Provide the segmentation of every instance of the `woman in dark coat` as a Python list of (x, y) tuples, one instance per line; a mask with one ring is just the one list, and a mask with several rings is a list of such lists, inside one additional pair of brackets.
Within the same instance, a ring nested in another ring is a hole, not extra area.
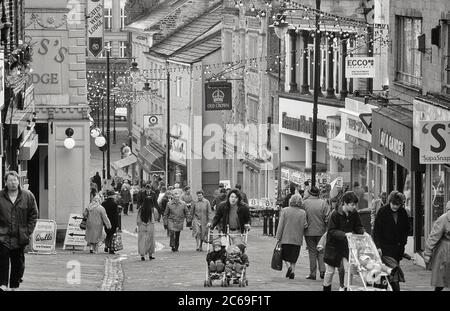
[(340, 267), (342, 264), (347, 265), (349, 251), (348, 247), (347, 234), (353, 233), (358, 234), (364, 234), (364, 228), (361, 222), (359, 215), (356, 210), (358, 202), (358, 198), (353, 191), (348, 191), (342, 196), (343, 205), (342, 210), (334, 210), (331, 215), (328, 224), (327, 238), (325, 248), (324, 261), (326, 264), (326, 270), (324, 278), (323, 289), (325, 291), (331, 291), (331, 285), (335, 269)]
[(111, 228), (109, 229), (105, 227), (106, 236), (105, 243), (105, 252), (109, 252), (110, 254), (114, 254), (114, 251), (112, 247), (112, 241), (114, 234), (117, 230), (119, 226), (119, 211), (117, 203), (115, 201), (115, 191), (108, 190), (106, 194), (108, 196), (102, 204), (106, 211), (106, 213), (111, 224)]
[[(409, 221), (407, 213), (403, 206), (404, 202), (403, 197), (399, 191), (392, 191), (388, 199), (388, 204), (380, 208), (380, 209), (376, 216), (374, 225), (373, 236), (374, 242), (378, 249), (383, 262), (391, 268), (398, 267), (404, 253), (409, 231)], [(399, 282), (405, 282), (402, 269), (397, 269), (398, 272), (390, 279), (390, 282), (394, 291), (399, 291), (400, 289)]]

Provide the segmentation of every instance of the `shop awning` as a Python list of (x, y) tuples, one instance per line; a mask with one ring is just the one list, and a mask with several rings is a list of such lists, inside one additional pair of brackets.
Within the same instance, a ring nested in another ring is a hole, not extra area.
[(147, 173), (161, 172), (165, 172), (165, 153), (163, 147), (158, 145), (155, 143), (151, 143), (151, 144), (144, 146), (140, 151), (138, 155), (138, 162)]
[(362, 147), (346, 141), (345, 136), (345, 132), (341, 130), (339, 134), (335, 137), (329, 141), (329, 154), (334, 157), (340, 159), (350, 160), (356, 158), (366, 158), (366, 150)]
[(127, 157), (120, 160), (116, 161), (111, 164), (112, 167), (116, 170), (126, 167), (133, 164), (137, 162), (137, 157), (133, 154), (131, 154), (131, 155)]

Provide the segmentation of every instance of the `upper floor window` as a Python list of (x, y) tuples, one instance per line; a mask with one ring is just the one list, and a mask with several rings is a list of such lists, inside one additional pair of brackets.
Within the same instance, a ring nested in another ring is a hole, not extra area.
[(181, 77), (177, 77), (176, 82), (176, 93), (177, 97), (181, 97), (182, 80), (182, 78)]
[(223, 61), (226, 62), (231, 62), (233, 57), (232, 53), (233, 51), (233, 39), (232, 32), (228, 31), (225, 31), (224, 34), (224, 43), (225, 43), (223, 47)]
[(249, 35), (248, 38), (248, 53), (247, 58), (249, 59), (256, 58), (258, 55), (258, 37), (255, 35)]
[(446, 69), (447, 77), (447, 83), (446, 81), (447, 87), (447, 94), (450, 94), (450, 24), (447, 24), (447, 54), (444, 61), (445, 64), (444, 65)]
[(248, 96), (248, 119), (250, 123), (257, 123), (258, 121), (258, 100), (255, 98)]
[(119, 46), (120, 56), (121, 57), (126, 57), (127, 55), (127, 42), (125, 41), (121, 41)]
[(126, 17), (125, 7), (125, 3), (123, 3), (123, 7), (121, 4), (120, 13), (120, 19), (121, 27), (120, 25), (121, 30), (124, 30), (125, 26), (125, 22), (127, 15)]
[(111, 30), (112, 28), (112, 8), (109, 8), (105, 7), (104, 10), (104, 24), (105, 30)]
[(414, 87), (422, 87), (422, 58), (421, 54), (418, 50), (418, 37), (422, 32), (422, 20), (419, 18), (414, 18), (402, 16), (396, 16), (397, 49), (396, 75), (395, 80)]

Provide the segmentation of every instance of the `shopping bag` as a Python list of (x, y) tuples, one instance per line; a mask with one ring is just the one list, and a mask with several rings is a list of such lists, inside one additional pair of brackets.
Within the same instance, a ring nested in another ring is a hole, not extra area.
[(87, 226), (87, 217), (84, 217), (81, 222), (79, 226), (81, 230), (86, 230)]
[(271, 264), (271, 268), (275, 270), (281, 271), (282, 269), (282, 262), (281, 251), (281, 247), (280, 243), (277, 243), (273, 251), (272, 259)]
[(123, 249), (123, 245), (122, 240), (120, 233), (117, 232), (113, 235), (112, 244), (113, 251), (119, 251)]

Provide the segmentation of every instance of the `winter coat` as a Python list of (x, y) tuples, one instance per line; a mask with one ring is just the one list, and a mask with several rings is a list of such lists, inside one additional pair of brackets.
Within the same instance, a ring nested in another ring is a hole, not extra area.
[(103, 225), (105, 225), (108, 229), (111, 228), (111, 224), (108, 218), (104, 207), (100, 203), (100, 197), (96, 197), (99, 199), (94, 198), (93, 200), (85, 210), (83, 213), (83, 217), (87, 217), (86, 226), (86, 230), (85, 239), (88, 244), (96, 244), (103, 240)]
[(283, 202), (283, 206), (281, 207), (289, 207), (289, 201), (293, 194), (289, 193), (290, 194), (287, 194)]
[(183, 230), (184, 226), (184, 220), (189, 218), (189, 211), (187, 207), (186, 203), (180, 200), (177, 203), (173, 200), (167, 204), (164, 214), (164, 223), (168, 228), (169, 230), (178, 232)]
[(448, 211), (439, 217), (434, 223), (430, 234), (425, 244), (424, 259), (430, 260), (432, 272), (431, 281), (431, 285), (434, 287), (443, 287), (450, 288), (450, 211)]
[(298, 207), (286, 207), (281, 210), (281, 214), (279, 220), (278, 227), (276, 235), (277, 240), (279, 240), (281, 244), (290, 244), (297, 245), (301, 246), (303, 241), (304, 232), (308, 225), (306, 217), (306, 212)]
[(218, 260), (219, 260), (224, 263), (225, 263), (226, 257), (226, 253), (225, 248), (222, 247), (221, 250), (217, 251), (212, 251), (207, 254), (206, 259), (207, 263), (210, 263), (211, 261), (215, 262)]
[(240, 191), (242, 199), (242, 202), (246, 204), (248, 204), (248, 199), (246, 193), (245, 193), (241, 191)]
[(102, 190), (102, 186), (101, 179), (100, 175), (94, 175), (93, 180), (95, 184), (96, 182), (97, 186), (97, 190), (100, 191)]
[(327, 223), (329, 212), (329, 207), (325, 200), (320, 199), (316, 196), (311, 196), (304, 201), (304, 205), (306, 213), (308, 227), (305, 232), (305, 236), (322, 236), (325, 232), (327, 227)]
[(361, 222), (359, 215), (356, 211), (351, 212), (347, 215), (342, 211), (338, 211), (334, 210), (329, 218), (324, 257), (324, 262), (333, 267), (339, 267), (343, 258), (348, 258), (349, 251), (347, 238), (345, 234), (350, 232), (358, 234), (364, 234), (364, 228)]
[(124, 204), (130, 204), (128, 203), (132, 202), (132, 198), (130, 190), (130, 188), (126, 186), (123, 186), (120, 192), (121, 200)]
[[(212, 228), (219, 224), (222, 231), (225, 231), (229, 222), (229, 207), (228, 202), (223, 202), (218, 205), (216, 209), (216, 213), (212, 223)], [(249, 207), (244, 203), (239, 203), (237, 210), (238, 219), (240, 227), (241, 233), (244, 233), (245, 229), (245, 224), (250, 224), (251, 222)]]
[(119, 226), (119, 211), (117, 203), (113, 200), (115, 199), (111, 197), (109, 197), (101, 204), (105, 209), (106, 213), (111, 224), (111, 230), (115, 231)]
[[(29, 239), (35, 228), (38, 216), (38, 211), (36, 201), (34, 196), (30, 191), (19, 188), (18, 196), (14, 204), (12, 203), (7, 194), (7, 188), (6, 188), (0, 192), (0, 243), (13, 248), (22, 247), (28, 245)], [(12, 235), (12, 241), (10, 241), (10, 235)]]
[(380, 208), (375, 219), (373, 234), (373, 238), (377, 248), (381, 249), (383, 256), (391, 257), (400, 262), (403, 256), (405, 247), (407, 241), (409, 230), (409, 219), (406, 211), (403, 207), (399, 207), (397, 223), (395, 223), (392, 210), (391, 210), (389, 202), (388, 204)]
[(214, 199), (212, 203), (212, 206), (216, 208), (214, 209), (217, 209), (218, 205), (224, 201), (226, 201), (226, 197), (227, 197), (226, 193), (221, 193), (223, 194), (220, 194), (216, 197)]

